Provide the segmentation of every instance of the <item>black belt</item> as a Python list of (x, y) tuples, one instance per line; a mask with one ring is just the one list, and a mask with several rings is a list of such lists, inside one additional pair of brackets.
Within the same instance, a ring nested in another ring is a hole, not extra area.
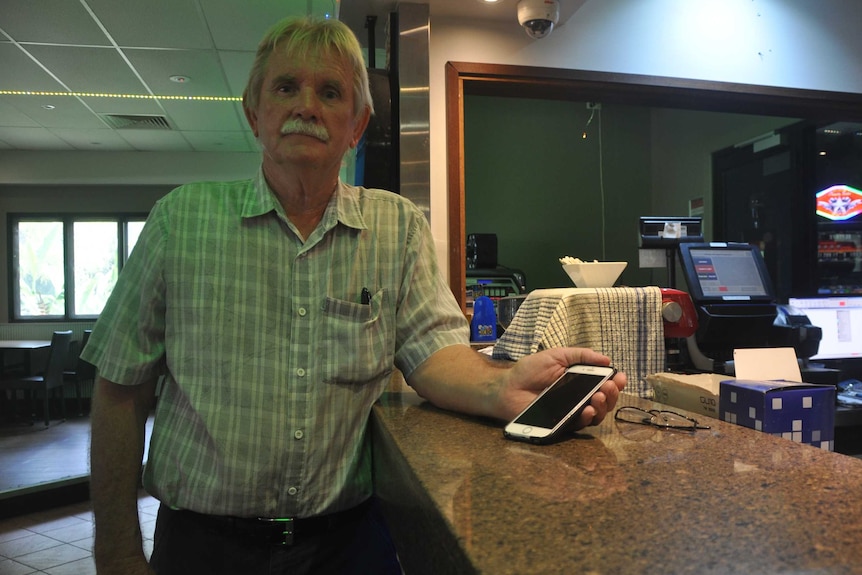
[(186, 510), (177, 510), (172, 512), (179, 514), (205, 528), (221, 533), (245, 538), (269, 545), (292, 545), (296, 537), (307, 537), (324, 534), (335, 530), (345, 525), (357, 522), (369, 511), (370, 499), (352, 508), (330, 514), (305, 518), (244, 518), (203, 514)]

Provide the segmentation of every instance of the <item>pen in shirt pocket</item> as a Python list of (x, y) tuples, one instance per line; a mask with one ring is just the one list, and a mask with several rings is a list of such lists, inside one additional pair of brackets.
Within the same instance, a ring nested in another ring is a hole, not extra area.
[(371, 294), (367, 287), (363, 287), (361, 293), (361, 304), (366, 305), (370, 305), (371, 301)]

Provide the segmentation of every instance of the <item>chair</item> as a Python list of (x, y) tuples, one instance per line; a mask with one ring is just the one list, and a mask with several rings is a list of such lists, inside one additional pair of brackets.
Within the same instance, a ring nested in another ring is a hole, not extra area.
[(66, 383), (71, 383), (75, 385), (76, 396), (79, 416), (83, 416), (82, 397), (82, 384), (91, 381), (95, 381), (96, 369), (94, 365), (84, 360), (80, 357), (80, 353), (85, 347), (92, 332), (93, 331), (88, 329), (83, 331), (82, 339), (79, 346), (77, 341), (72, 341), (63, 376)]
[[(29, 393), (34, 402), (36, 392), (41, 390), (44, 394), (44, 415), (46, 428), (50, 423), (49, 403), (50, 397), (50, 391), (58, 387), (62, 389), (64, 382), (63, 376), (73, 331), (54, 331), (44, 372), (38, 375), (11, 378), (0, 381), (0, 389), (7, 390), (23, 390)], [(62, 416), (65, 420), (65, 400), (61, 401)]]

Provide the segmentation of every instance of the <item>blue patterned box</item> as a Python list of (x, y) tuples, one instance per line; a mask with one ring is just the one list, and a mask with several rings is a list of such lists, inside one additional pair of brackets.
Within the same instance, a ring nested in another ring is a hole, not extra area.
[(834, 447), (834, 426), (836, 399), (835, 386), (778, 381), (726, 380), (720, 383), (719, 412), (722, 420), (832, 451)]

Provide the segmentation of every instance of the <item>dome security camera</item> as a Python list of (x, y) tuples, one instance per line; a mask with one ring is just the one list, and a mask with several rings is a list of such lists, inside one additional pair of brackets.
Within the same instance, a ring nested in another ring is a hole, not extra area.
[(543, 38), (550, 34), (557, 23), (559, 19), (559, 5), (558, 0), (519, 0), (517, 7), (517, 12), (519, 23), (530, 37), (534, 39), (538, 39)]

